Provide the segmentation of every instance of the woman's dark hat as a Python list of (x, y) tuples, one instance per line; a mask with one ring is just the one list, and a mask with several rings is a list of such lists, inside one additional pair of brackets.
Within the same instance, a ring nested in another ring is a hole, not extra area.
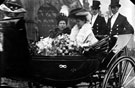
[(119, 0), (111, 0), (111, 4), (108, 6), (113, 7), (117, 7), (115, 6), (120, 7), (122, 6), (119, 4)]
[(65, 21), (67, 25), (68, 19), (68, 17), (63, 13), (59, 13), (56, 18), (57, 22), (58, 25), (60, 21)]
[[(87, 16), (87, 13), (85, 14), (84, 12), (86, 12), (88, 11), (85, 9), (81, 8), (78, 8), (71, 10), (68, 17), (71, 18), (75, 18), (79, 16)], [(77, 14), (79, 13), (84, 13), (84, 14)]]
[(90, 7), (93, 9), (100, 9), (100, 7), (99, 7), (101, 3), (100, 2), (100, 1), (93, 0), (93, 5)]

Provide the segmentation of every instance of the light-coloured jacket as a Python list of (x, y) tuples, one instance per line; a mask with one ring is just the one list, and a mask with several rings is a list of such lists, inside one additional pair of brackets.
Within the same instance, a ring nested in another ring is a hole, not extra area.
[(76, 24), (71, 30), (70, 38), (72, 41), (76, 41), (79, 46), (90, 45), (92, 45), (96, 43), (97, 41), (98, 43), (98, 40), (95, 36), (92, 30), (92, 25), (88, 22), (84, 24), (81, 28), (80, 30)]

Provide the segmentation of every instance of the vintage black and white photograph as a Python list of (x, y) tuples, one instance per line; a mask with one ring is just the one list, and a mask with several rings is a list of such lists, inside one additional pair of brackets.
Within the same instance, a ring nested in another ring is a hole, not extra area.
[(131, 0), (0, 0), (0, 88), (135, 88), (135, 16), (135, 3)]

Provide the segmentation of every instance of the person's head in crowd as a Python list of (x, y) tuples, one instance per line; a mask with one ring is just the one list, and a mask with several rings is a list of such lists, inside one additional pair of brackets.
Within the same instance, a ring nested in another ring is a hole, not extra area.
[(92, 15), (95, 15), (100, 12), (100, 3), (101, 5), (100, 1), (94, 0), (93, 1), (93, 3), (91, 7), (91, 11)]
[(64, 30), (67, 26), (68, 24), (68, 17), (66, 16), (62, 13), (61, 13), (59, 14), (58, 14), (57, 18), (56, 16), (57, 24), (57, 25), (60, 30)]
[(109, 6), (111, 10), (112, 14), (116, 14), (121, 6), (119, 3), (119, 0), (111, 0), (111, 4)]
[(70, 12), (69, 18), (75, 19), (76, 21), (76, 23), (80, 29), (86, 22), (88, 22), (87, 16), (89, 12), (86, 10), (82, 8), (78, 8), (73, 10)]

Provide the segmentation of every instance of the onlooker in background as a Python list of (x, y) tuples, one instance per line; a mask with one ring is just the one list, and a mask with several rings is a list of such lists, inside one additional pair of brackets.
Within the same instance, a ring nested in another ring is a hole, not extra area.
[(96, 36), (103, 35), (107, 35), (108, 34), (107, 25), (105, 19), (105, 18), (100, 15), (100, 9), (99, 4), (100, 6), (100, 1), (93, 0), (93, 5), (91, 7), (92, 18), (90, 19), (93, 21), (91, 21), (93, 29), (93, 31)]
[[(26, 75), (24, 72), (25, 76), (29, 73), (27, 69), (29, 68), (29, 52), (28, 43), (26, 35), (25, 21), (23, 16), (19, 17), (21, 16), (17, 17), (22, 13), (25, 13), (26, 10), (21, 6), (11, 2), (6, 2), (0, 5), (0, 10), (4, 13), (6, 13), (4, 18), (1, 21), (4, 32), (4, 36), (3, 34), (4, 39), (3, 44), (3, 48), (5, 52), (3, 54), (3, 58), (4, 58), (2, 63), (6, 65), (5, 66), (16, 69), (18, 68), (18, 72), (17, 69), (15, 73), (21, 75), (20, 73), (23, 73), (25, 69)], [(1, 84), (0, 87), (1, 88), (12, 88), (19, 84), (20, 82), (18, 81), (6, 81), (6, 79), (8, 80), (8, 78), (5, 79), (3, 79)], [(2, 68), (2, 69), (5, 74), (5, 68)], [(9, 59), (12, 58), (13, 58), (12, 61)], [(11, 62), (10, 63), (7, 64), (7, 62)], [(10, 73), (12, 74), (12, 70)], [(12, 67), (11, 65), (12, 63)], [(26, 63), (23, 63), (24, 62)], [(20, 69), (22, 70), (19, 70)], [(11, 86), (13, 87), (10, 87)]]
[(71, 31), (69, 27), (67, 27), (68, 23), (68, 17), (63, 14), (64, 13), (59, 13), (61, 14), (58, 14), (57, 18), (56, 16), (57, 24), (58, 27), (52, 30), (50, 30), (49, 38), (50, 37), (51, 38), (55, 38), (60, 35), (65, 34), (70, 34), (70, 30)]

